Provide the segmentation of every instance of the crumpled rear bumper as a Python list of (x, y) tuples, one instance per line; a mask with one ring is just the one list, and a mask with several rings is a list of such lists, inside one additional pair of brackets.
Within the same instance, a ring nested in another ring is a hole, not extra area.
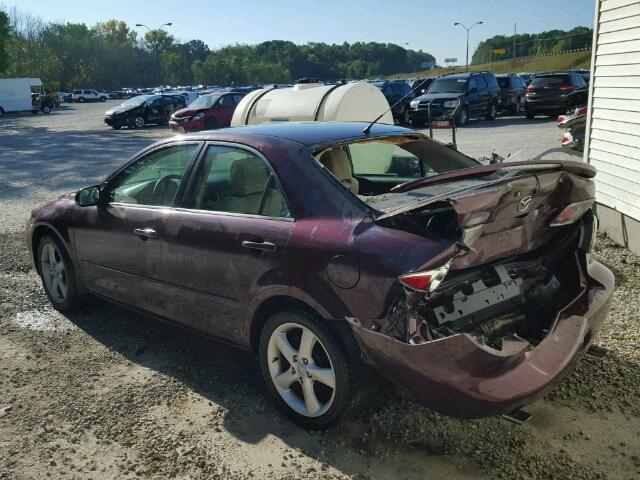
[(506, 344), (500, 352), (483, 346), (464, 333), (417, 345), (407, 344), (352, 323), (352, 328), (366, 358), (385, 376), (407, 390), (416, 402), (451, 416), (466, 418), (478, 418), (509, 412), (538, 398), (570, 372), (575, 364), (590, 345), (609, 309), (610, 299), (614, 286), (614, 275), (600, 263), (593, 261), (587, 265), (583, 291), (573, 302), (559, 313), (547, 337), (532, 349), (526, 342)]

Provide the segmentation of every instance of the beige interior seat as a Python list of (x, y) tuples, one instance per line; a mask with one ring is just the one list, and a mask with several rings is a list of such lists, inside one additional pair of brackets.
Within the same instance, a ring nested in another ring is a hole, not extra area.
[(237, 213), (258, 214), (262, 200), (268, 181), (269, 173), (267, 169), (259, 160), (251, 158), (237, 160), (232, 164), (230, 173), (231, 189), (231, 194), (220, 200), (220, 210)]
[(319, 159), (320, 163), (326, 167), (341, 183), (353, 193), (357, 195), (359, 190), (359, 181), (353, 177), (353, 173), (350, 161), (345, 151), (341, 148), (334, 148), (323, 153)]

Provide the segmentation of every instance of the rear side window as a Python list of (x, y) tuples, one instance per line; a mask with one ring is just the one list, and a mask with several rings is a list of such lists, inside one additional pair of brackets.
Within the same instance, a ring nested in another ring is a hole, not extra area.
[(510, 88), (510, 84), (509, 80), (511, 80), (507, 77), (498, 77), (497, 79), (499, 87), (502, 88)]
[(220, 99), (219, 104), (224, 107), (231, 107), (235, 105), (232, 95), (226, 95)]
[(487, 82), (488, 88), (492, 89), (496, 89), (499, 88), (497, 82), (496, 78), (494, 75), (490, 74), (483, 74), (483, 79)]
[(478, 83), (479, 89), (484, 90), (488, 88), (488, 84), (483, 75), (480, 75), (476, 77), (476, 79)]
[(543, 88), (546, 87), (553, 88), (558, 87), (562, 85), (566, 85), (571, 84), (570, 80), (568, 75), (556, 75), (552, 76), (537, 76), (533, 78), (530, 85), (533, 87)]
[(80, 90), (74, 90), (73, 93), (74, 95), (78, 95), (82, 93), (82, 91)]
[(208, 146), (206, 154), (198, 170), (195, 181), (187, 195), (185, 203), (187, 208), (220, 212), (259, 215), (274, 217), (291, 217), (275, 175), (262, 159), (253, 153), (239, 148), (216, 145)]

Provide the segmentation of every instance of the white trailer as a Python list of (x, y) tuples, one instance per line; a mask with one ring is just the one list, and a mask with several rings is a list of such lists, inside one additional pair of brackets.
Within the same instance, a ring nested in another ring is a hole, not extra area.
[(40, 109), (38, 104), (34, 105), (32, 99), (32, 93), (38, 93), (39, 96), (43, 94), (43, 84), (39, 78), (8, 78), (6, 79), (0, 79), (0, 117), (6, 113), (24, 111), (33, 111), (37, 112)]
[(379, 123), (393, 124), (393, 119), (388, 102), (378, 88), (369, 83), (359, 82), (343, 85), (325, 85), (317, 83), (308, 83), (296, 84), (293, 88), (263, 89), (253, 91), (246, 95), (236, 108), (230, 126), (252, 125), (268, 122), (329, 121), (359, 121), (372, 122), (381, 115)]

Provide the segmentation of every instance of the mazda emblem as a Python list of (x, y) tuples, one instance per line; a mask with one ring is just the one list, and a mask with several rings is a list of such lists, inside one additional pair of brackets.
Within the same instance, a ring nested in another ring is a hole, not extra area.
[(533, 197), (529, 195), (522, 198), (519, 203), (517, 208), (518, 212), (522, 213), (526, 212), (529, 208), (531, 204), (532, 198)]

